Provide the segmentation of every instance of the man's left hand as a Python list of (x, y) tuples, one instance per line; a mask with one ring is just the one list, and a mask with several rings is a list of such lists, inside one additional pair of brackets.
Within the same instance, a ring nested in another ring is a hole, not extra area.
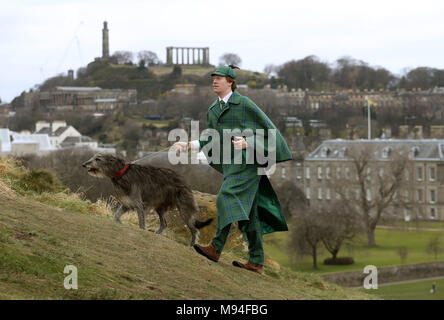
[(235, 136), (234, 138), (233, 136), (234, 142), (233, 140), (234, 148), (238, 150), (241, 149), (246, 149), (248, 147), (248, 143), (247, 142), (244, 138), (239, 136)]

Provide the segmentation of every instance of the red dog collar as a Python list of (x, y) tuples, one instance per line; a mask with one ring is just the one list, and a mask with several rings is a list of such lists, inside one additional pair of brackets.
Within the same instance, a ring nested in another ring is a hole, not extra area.
[(126, 164), (124, 168), (118, 172), (115, 173), (115, 177), (117, 178), (124, 174), (125, 171), (129, 168), (130, 164)]

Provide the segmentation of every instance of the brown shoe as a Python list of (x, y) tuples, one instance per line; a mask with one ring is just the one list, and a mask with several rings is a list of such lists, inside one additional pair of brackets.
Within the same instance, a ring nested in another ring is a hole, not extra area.
[(218, 262), (220, 255), (220, 253), (217, 253), (214, 244), (211, 242), (209, 246), (204, 247), (197, 244), (196, 244), (193, 246), (194, 248), (198, 253), (215, 262)]
[(262, 274), (263, 272), (263, 265), (262, 265), (255, 263), (249, 261), (247, 264), (245, 264), (235, 261), (232, 262), (233, 266), (234, 266), (246, 269), (250, 271), (253, 271), (257, 273)]

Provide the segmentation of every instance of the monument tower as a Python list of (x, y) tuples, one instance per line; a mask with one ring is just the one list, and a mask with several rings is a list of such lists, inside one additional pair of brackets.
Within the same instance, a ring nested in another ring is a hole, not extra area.
[(107, 27), (107, 23), (108, 22), (104, 21), (104, 26), (102, 32), (102, 59), (108, 59), (109, 57), (109, 31)]

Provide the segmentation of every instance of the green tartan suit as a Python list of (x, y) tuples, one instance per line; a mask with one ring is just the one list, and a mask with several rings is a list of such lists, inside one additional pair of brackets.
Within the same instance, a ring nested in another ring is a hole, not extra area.
[[(216, 202), (218, 217), (217, 234), (213, 240), (218, 252), (222, 251), (231, 223), (239, 222), (239, 226), (245, 237), (249, 242), (250, 261), (263, 265), (262, 235), (277, 231), (287, 231), (288, 227), (278, 199), (267, 176), (258, 174), (258, 167), (265, 167), (263, 158), (254, 156), (253, 163), (246, 161), (246, 149), (242, 150), (242, 164), (234, 164), (234, 147), (231, 143), (231, 163), (223, 163), (223, 129), (238, 129), (242, 131), (250, 128), (254, 134), (246, 137), (249, 147), (266, 156), (272, 152), (276, 153), (276, 162), (281, 162), (293, 159), (291, 153), (285, 141), (275, 126), (260, 108), (250, 99), (234, 91), (225, 106), (221, 109), (218, 98), (210, 107), (207, 114), (207, 127), (216, 130), (221, 138), (219, 142), (220, 154), (220, 163), (208, 162), (212, 167), (223, 174), (224, 180), (218, 195)], [(212, 145), (205, 147), (210, 157), (216, 142), (203, 131), (199, 143), (202, 149), (209, 143)], [(275, 148), (268, 143), (269, 138), (267, 129), (274, 129), (276, 140)], [(263, 139), (257, 139), (256, 129), (264, 129)]]

